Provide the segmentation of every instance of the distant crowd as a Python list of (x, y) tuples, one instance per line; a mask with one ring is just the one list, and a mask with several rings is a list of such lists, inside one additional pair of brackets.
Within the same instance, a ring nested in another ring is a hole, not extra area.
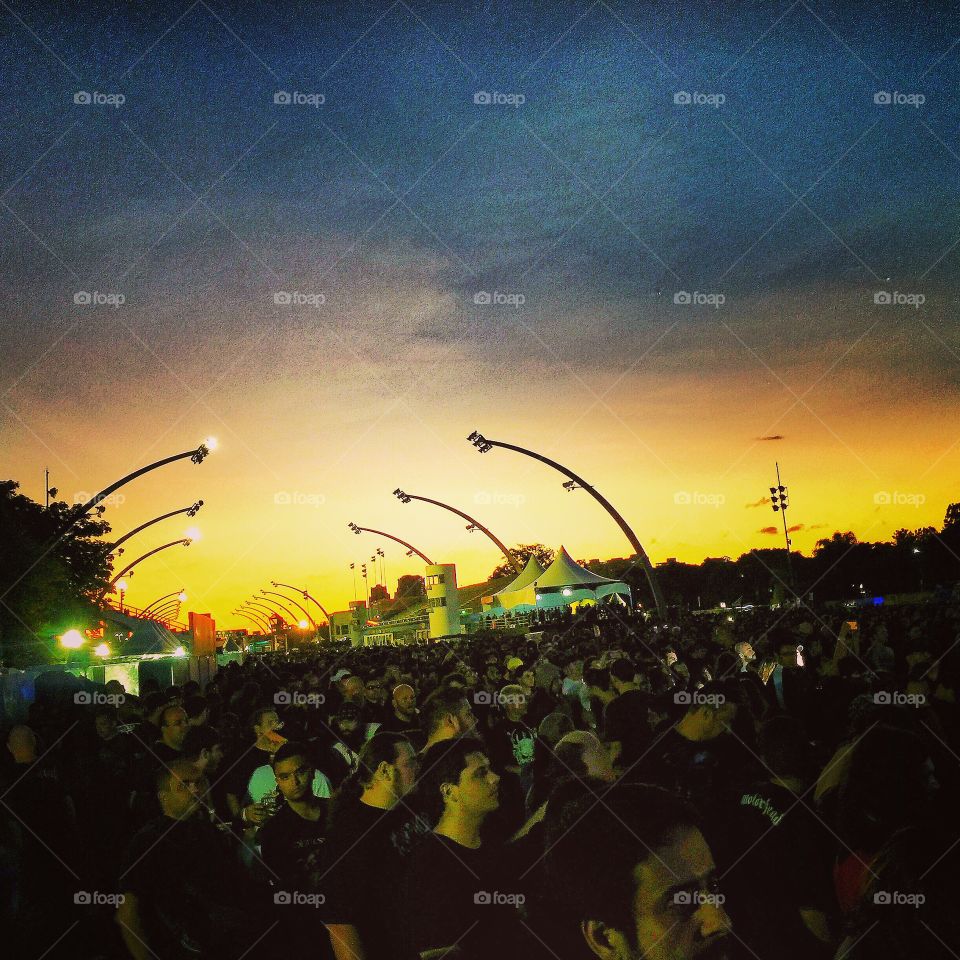
[(956, 815), (960, 793), (960, 604), (934, 603), (860, 609), (765, 608), (684, 615), (668, 625), (615, 604), (558, 616), (528, 635), (489, 632), (428, 645), (364, 648), (335, 645), (316, 653), (251, 657), (222, 667), (206, 686), (143, 684), (136, 697), (114, 680), (102, 687), (59, 672), (41, 676), (25, 722), (6, 727), (0, 777), (0, 922), (11, 957), (164, 960), (527, 958), (538, 960), (721, 960), (905, 960), (956, 957), (960, 949), (960, 822)]

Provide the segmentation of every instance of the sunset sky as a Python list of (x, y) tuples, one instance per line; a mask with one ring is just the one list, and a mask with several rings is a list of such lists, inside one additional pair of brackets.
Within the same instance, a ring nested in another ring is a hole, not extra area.
[(480, 455), (464, 439), (472, 430), (558, 458), (597, 486), (632, 523), (655, 564), (671, 557), (689, 561), (783, 544), (765, 495), (777, 460), (790, 491), (794, 546), (804, 552), (837, 529), (880, 540), (902, 526), (940, 525), (948, 502), (960, 500), (960, 338), (957, 327), (960, 232), (960, 45), (950, 10), (902, 3), (505, 3), (232, 3), (5, 5), (0, 50), (4, 128), (0, 146), (0, 475), (41, 501), (45, 466), (64, 499), (95, 492), (125, 473), (215, 436), (220, 449), (199, 467), (185, 460), (126, 486), (105, 515), (118, 536), (153, 516), (205, 499), (197, 520), (173, 519), (130, 541), (125, 561), (199, 526), (203, 540), (144, 562), (127, 595), (137, 607), (184, 585), (191, 609), (213, 613), (221, 627), (244, 625), (229, 611), (272, 579), (305, 585), (331, 610), (354, 597), (350, 569), (383, 547), (391, 592), (398, 575), (423, 571), (395, 545), (347, 530), (348, 521), (392, 531), (457, 570), (462, 584), (484, 579), (499, 560), (495, 547), (448, 513), (390, 496), (396, 486), (473, 512), (507, 543), (541, 541), (581, 559), (629, 554), (619, 529), (585, 493), (565, 493), (559, 473), (503, 449)]

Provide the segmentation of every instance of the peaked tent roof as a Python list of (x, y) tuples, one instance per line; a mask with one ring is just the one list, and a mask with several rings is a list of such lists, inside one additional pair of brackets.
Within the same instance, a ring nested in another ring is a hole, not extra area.
[(114, 609), (106, 609), (103, 614), (103, 618), (127, 631), (132, 632), (133, 636), (124, 640), (117, 652), (125, 656), (152, 653), (170, 653), (179, 645), (185, 643), (185, 639), (174, 633), (158, 622), (139, 618), (124, 614)]
[(593, 573), (586, 568), (576, 563), (562, 545), (553, 561), (536, 581), (537, 588), (552, 587), (562, 587), (580, 584), (591, 584), (614, 583), (620, 582)]
[(517, 591), (528, 587), (544, 573), (544, 569), (533, 554), (530, 554), (527, 562), (522, 572), (510, 583), (495, 594), (498, 595)]

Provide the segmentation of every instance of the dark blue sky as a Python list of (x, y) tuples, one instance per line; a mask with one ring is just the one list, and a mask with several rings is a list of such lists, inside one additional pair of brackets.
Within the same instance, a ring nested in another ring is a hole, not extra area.
[[(691, 283), (752, 293), (809, 282), (916, 281), (953, 239), (956, 223), (957, 71), (960, 55), (950, 10), (903, 4), (782, 3), (684, 5), (560, 4), (534, 9), (509, 4), (419, 5), (121, 4), (99, 16), (98, 5), (79, 5), (72, 17), (25, 7), (7, 15), (2, 48), (6, 126), (2, 155), (5, 185), (27, 172), (4, 199), (27, 226), (8, 220), (3, 262), (12, 278), (61, 279), (29, 227), (84, 278), (152, 285), (190, 264), (185, 251), (216, 260), (220, 244), (211, 239), (210, 207), (274, 269), (288, 245), (312, 240), (342, 251), (392, 206), (372, 235), (432, 248), (447, 260), (443, 280), (454, 288), (523, 279), (552, 300), (560, 283), (587, 296), (638, 298)], [(277, 107), (272, 98), (277, 89), (324, 93), (323, 107)], [(474, 106), (476, 90), (519, 92), (527, 99), (521, 108)], [(124, 94), (122, 108), (75, 106), (76, 89)], [(723, 107), (677, 107), (672, 98), (677, 90), (724, 94)], [(874, 105), (876, 90), (923, 92), (922, 108)], [(170, 225), (169, 245), (147, 253)], [(182, 222), (175, 221), (200, 195), (204, 198)], [(948, 263), (925, 278), (943, 280)], [(148, 260), (126, 273), (139, 254)]]

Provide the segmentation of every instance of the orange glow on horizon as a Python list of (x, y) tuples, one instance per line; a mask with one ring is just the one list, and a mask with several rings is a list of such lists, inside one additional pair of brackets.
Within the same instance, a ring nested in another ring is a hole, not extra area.
[[(422, 574), (422, 563), (391, 542), (347, 530), (348, 519), (397, 534), (442, 562), (456, 562), (460, 584), (482, 581), (502, 559), (493, 544), (445, 511), (417, 502), (402, 505), (391, 494), (396, 486), (450, 503), (477, 517), (509, 546), (525, 541), (565, 547), (579, 560), (630, 555), (629, 545), (604, 511), (584, 491), (565, 492), (560, 474), (523, 456), (496, 449), (481, 456), (464, 439), (475, 426), (489, 437), (531, 447), (572, 467), (607, 496), (637, 531), (654, 565), (671, 557), (694, 563), (709, 555), (736, 557), (752, 548), (783, 546), (781, 520), (761, 501), (774, 481), (775, 458), (792, 495), (788, 523), (804, 525), (792, 535), (795, 549), (810, 553), (817, 539), (851, 528), (861, 539), (886, 539), (899, 527), (939, 526), (954, 491), (952, 478), (957, 458), (947, 442), (949, 411), (938, 407), (901, 412), (915, 426), (907, 440), (896, 430), (871, 431), (853, 410), (838, 410), (847, 438), (793, 412), (777, 429), (785, 440), (759, 440), (768, 419), (745, 403), (736, 428), (720, 404), (704, 407), (695, 384), (671, 417), (649, 417), (639, 408), (621, 419), (575, 420), (575, 410), (555, 406), (553, 429), (480, 410), (459, 418), (457, 426), (438, 431), (400, 412), (379, 424), (381, 441), (373, 452), (348, 423), (321, 444), (289, 431), (272, 438), (255, 406), (222, 429), (236, 439), (200, 466), (179, 462), (125, 486), (104, 515), (119, 535), (175, 504), (204, 497), (204, 537), (189, 550), (164, 552), (137, 566), (124, 600), (136, 608), (185, 583), (193, 610), (212, 613), (221, 627), (240, 625), (242, 619), (228, 612), (274, 578), (304, 586), (330, 611), (344, 609), (354, 596), (350, 562), (356, 562), (357, 596), (364, 596), (360, 567), (381, 546), (391, 595), (401, 574)], [(129, 414), (118, 435), (90, 438), (72, 460), (77, 479), (57, 480), (62, 488), (98, 489), (123, 470), (134, 469), (177, 441), (175, 436), (138, 450), (134, 417)], [(142, 553), (169, 540), (170, 530), (158, 523), (130, 544)], [(31, 475), (42, 477), (43, 450), (23, 440), (13, 459), (35, 465)], [(29, 471), (19, 477), (25, 494), (40, 498), (39, 484), (28, 482)], [(918, 472), (917, 463), (937, 465)]]

